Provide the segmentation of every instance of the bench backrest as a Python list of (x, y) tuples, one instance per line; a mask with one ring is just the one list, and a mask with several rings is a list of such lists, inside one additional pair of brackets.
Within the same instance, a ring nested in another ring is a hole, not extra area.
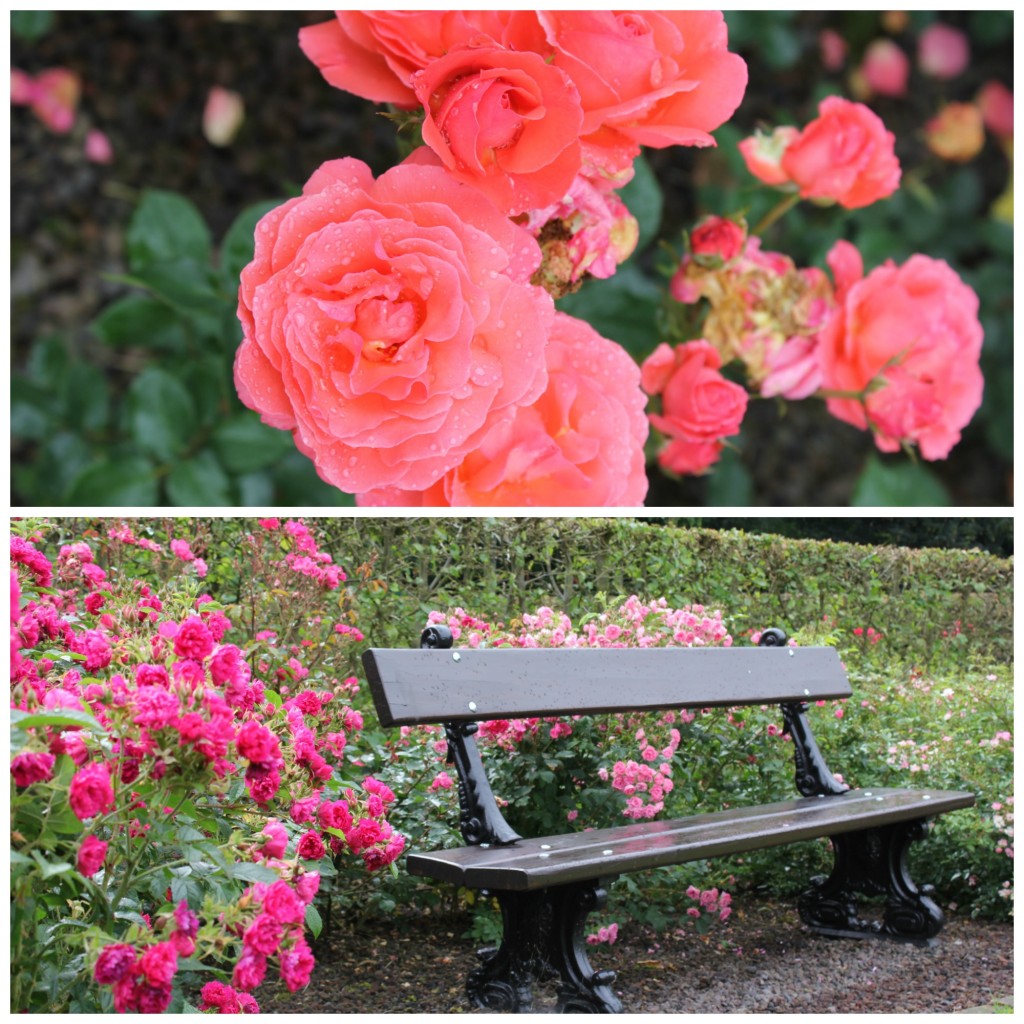
[(378, 717), (383, 726), (666, 709), (786, 703), (849, 697), (852, 691), (836, 651), (827, 647), (668, 647), (664, 648), (448, 649), (370, 649), (362, 655)]

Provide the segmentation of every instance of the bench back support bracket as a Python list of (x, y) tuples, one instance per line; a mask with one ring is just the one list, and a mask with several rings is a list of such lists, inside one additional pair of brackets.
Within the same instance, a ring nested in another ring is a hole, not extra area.
[[(476, 723), (446, 722), (444, 726), (448, 745), (448, 762), (455, 766), (458, 778), (458, 789), (460, 805), (460, 830), (466, 845), (509, 845), (522, 838), (506, 823), (498, 807), (473, 736), (478, 728)], [(420, 649), (450, 649), (453, 645), (453, 637), (449, 627), (442, 625), (432, 625), (421, 633)]]
[(805, 716), (807, 704), (794, 702), (782, 704), (784, 731), (790, 735), (793, 741), (795, 764), (795, 783), (798, 791), (802, 796), (838, 795), (847, 791), (849, 787), (837, 781), (830, 771), (818, 746)]

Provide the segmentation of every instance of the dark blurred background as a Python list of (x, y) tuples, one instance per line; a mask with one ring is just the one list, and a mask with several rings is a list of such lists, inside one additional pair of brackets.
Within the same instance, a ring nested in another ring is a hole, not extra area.
[[(285, 435), (261, 427), (237, 402), (230, 387), (230, 360), (241, 333), (232, 319), (238, 244), (255, 221), (252, 205), (293, 195), (325, 159), (356, 155), (379, 173), (398, 160), (394, 125), (371, 104), (329, 87), (296, 45), (299, 26), (324, 20), (324, 13), (132, 12), (15, 12), (12, 23), (12, 65), (32, 75), (56, 66), (73, 70), (83, 83), (75, 124), (67, 135), (52, 132), (27, 106), (12, 107), (12, 485), (14, 504), (331, 505), (349, 500), (321, 483)], [(924, 126), (948, 100), (970, 101), (989, 79), (1012, 86), (1013, 12), (855, 12), (741, 12), (728, 15), (731, 45), (747, 59), (751, 80), (741, 110), (719, 133), (717, 151), (670, 150), (646, 154), (657, 184), (635, 190), (648, 225), (660, 221), (659, 236), (678, 248), (681, 232), (706, 213), (746, 212), (752, 223), (773, 200), (744, 170), (734, 145), (758, 124), (805, 124), (830, 91), (855, 96), (855, 73), (869, 44), (881, 37), (897, 42), (912, 66), (906, 95), (867, 99), (896, 135), (905, 186), (891, 200), (851, 213), (802, 205), (769, 231), (764, 246), (786, 252), (802, 265), (819, 264), (838, 236), (855, 241), (870, 267), (889, 257), (901, 263), (914, 251), (945, 259), (980, 293), (985, 331), (986, 402), (947, 461), (928, 465), (876, 454), (868, 436), (829, 417), (821, 402), (754, 402), (737, 445), (709, 478), (676, 481), (652, 469), (649, 505), (1012, 505), (1012, 224), (991, 212), (1012, 178), (1009, 152), (989, 133), (979, 154), (961, 163), (942, 160), (927, 149)], [(596, 282), (570, 301), (590, 308), (597, 324), (641, 358), (656, 344), (660, 299), (652, 282), (668, 257), (652, 243), (617, 284)], [(173, 200), (145, 212), (191, 258), (211, 247), (212, 259), (170, 284), (131, 252), (129, 225), (147, 189), (173, 193), (196, 208), (209, 233), (197, 242)], [(937, 19), (966, 33), (972, 53), (968, 68), (950, 80), (930, 78), (915, 65), (920, 33)], [(246, 118), (229, 145), (214, 146), (202, 132), (203, 106), (215, 85), (240, 94)], [(104, 132), (114, 153), (111, 163), (93, 163), (84, 155), (85, 137), (93, 129)], [(842, 65), (826, 68), (821, 50), (824, 29), (846, 43)], [(233, 242), (217, 260), (220, 242), (234, 224)]]

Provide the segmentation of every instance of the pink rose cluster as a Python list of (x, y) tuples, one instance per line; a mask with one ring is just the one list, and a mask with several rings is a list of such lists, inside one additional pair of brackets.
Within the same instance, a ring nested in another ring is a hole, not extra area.
[(746, 406), (744, 391), (720, 376), (719, 365), (736, 360), (742, 365), (747, 381), (765, 397), (799, 399), (821, 394), (833, 416), (871, 433), (879, 450), (890, 452), (914, 444), (926, 460), (945, 459), (982, 402), (983, 382), (979, 364), (983, 337), (977, 295), (946, 262), (917, 254), (900, 267), (889, 261), (865, 275), (861, 256), (850, 242), (838, 241), (827, 257), (833, 280), (818, 268), (798, 268), (788, 256), (762, 250), (758, 237), (744, 237), (742, 228), (722, 226), (721, 218), (710, 218), (701, 226), (710, 242), (684, 256), (669, 288), (674, 299), (685, 304), (708, 302), (702, 340), (675, 347), (662, 344), (641, 367), (644, 388), (661, 396), (662, 412), (649, 418), (668, 442), (659, 453), (660, 464), (681, 474), (701, 471), (718, 459), (724, 437), (737, 432)]
[(300, 30), (300, 45), (333, 86), (416, 113), (425, 146), (375, 180), (363, 163), (350, 157), (324, 163), (297, 197), (265, 216), (257, 228), (254, 260), (242, 273), (238, 308), (244, 336), (234, 364), (237, 393), (271, 426), (289, 431), (324, 479), (370, 505), (493, 506), (524, 505), (637, 506), (646, 493), (643, 450), (648, 430), (637, 368), (623, 350), (582, 322), (555, 311), (551, 300), (589, 276), (608, 277), (636, 245), (637, 225), (613, 190), (629, 181), (640, 146), (712, 145), (711, 131), (732, 115), (746, 88), (746, 65), (727, 49), (726, 27), (719, 12), (339, 12), (329, 21)]
[[(233, 623), (204, 595), (185, 605), (179, 593), (162, 599), (148, 586), (124, 574), (107, 576), (84, 541), (64, 546), (53, 561), (30, 540), (11, 538), (11, 592), (12, 708), (24, 712), (67, 711), (67, 725), (27, 728), (9, 764), (17, 801), (33, 797), (66, 804), (86, 829), (67, 854), (82, 876), (119, 878), (175, 812), (167, 795), (152, 807), (132, 788), (137, 779), (152, 787), (182, 788), (218, 799), (233, 780), (243, 778), (252, 801), (248, 814), (269, 817), (260, 839), (240, 846), (239, 853), (277, 871), (282, 880), (268, 887), (254, 886), (241, 902), (255, 920), (236, 934), (243, 951), (231, 986), (209, 989), (208, 1005), (252, 1011), (255, 1004), (245, 993), (259, 983), (267, 956), (278, 955), (283, 980), (293, 991), (307, 981), (314, 962), (302, 935), (305, 908), (316, 894), (320, 876), (299, 866), (331, 855), (348, 854), (369, 871), (388, 865), (401, 854), (406, 839), (386, 821), (395, 794), (373, 776), (335, 793), (334, 766), (354, 762), (350, 741), (362, 727), (362, 716), (348, 704), (354, 680), (334, 681), (325, 689), (281, 685), (311, 675), (300, 660), (313, 640), (277, 646), (256, 642), (251, 658), (242, 647), (225, 641)], [(152, 929), (131, 942), (107, 942), (96, 963), (95, 981), (112, 986), (117, 1012), (161, 1012), (168, 1004), (178, 956), (193, 956), (199, 920), (184, 908), (172, 924), (157, 916)], [(345, 579), (304, 522), (290, 519), (280, 529), (279, 558), (266, 566), (273, 579), (286, 580), (291, 572), (319, 597)], [(362, 636), (354, 627), (315, 616), (314, 625), (341, 644)], [(291, 839), (274, 814), (298, 827), (293, 860), (283, 861)], [(112, 528), (112, 545), (132, 544), (138, 539), (127, 526)], [(80, 667), (67, 670), (56, 655), (63, 650), (81, 655)], [(191, 545), (170, 542), (170, 559), (181, 559)], [(169, 553), (155, 543), (146, 556), (158, 561)], [(57, 773), (59, 757), (71, 760), (71, 773)], [(92, 716), (88, 727), (71, 723), (71, 715)], [(272, 551), (279, 538), (270, 529), (263, 541)], [(105, 607), (90, 607), (89, 597), (102, 593)], [(275, 683), (283, 693), (272, 704), (267, 691)]]

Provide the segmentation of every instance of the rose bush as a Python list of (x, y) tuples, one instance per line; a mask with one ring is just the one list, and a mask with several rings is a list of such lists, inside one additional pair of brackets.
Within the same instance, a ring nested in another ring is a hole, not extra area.
[[(268, 521), (236, 552), (244, 582), (237, 609), (226, 609), (199, 590), (195, 556), (184, 539), (140, 537), (125, 524), (108, 523), (107, 533), (59, 546), (45, 524), (11, 540), (12, 1007), (28, 1010), (159, 1012), (200, 1004), (226, 1013), (259, 1009), (250, 992), (262, 983), (272, 962), (290, 991), (307, 984), (314, 963), (306, 938), (322, 927), (314, 901), (321, 887), (333, 891), (340, 877), (383, 868), (399, 857), (405, 840), (385, 819), (395, 794), (360, 766), (357, 750), (362, 717), (349, 703), (356, 680), (333, 677), (358, 633), (345, 619), (332, 623), (320, 610), (328, 596), (337, 594), (346, 577), (302, 521)], [(260, 628), (272, 589), (281, 597), (281, 632)], [(211, 970), (225, 980), (198, 987)]]

